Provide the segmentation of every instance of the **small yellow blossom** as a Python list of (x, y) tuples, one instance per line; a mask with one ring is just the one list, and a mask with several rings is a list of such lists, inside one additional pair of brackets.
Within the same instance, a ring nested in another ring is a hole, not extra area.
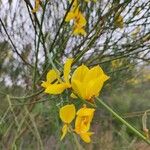
[[(73, 61), (73, 59), (67, 59), (64, 66), (64, 80), (63, 82), (60, 78), (60, 74), (58, 70), (55, 70), (53, 69), (48, 72), (46, 77), (46, 81), (42, 81), (44, 82), (40, 85), (45, 88), (45, 93), (54, 94), (58, 94), (62, 93), (65, 89), (70, 88), (71, 88), (71, 85), (69, 81), (69, 75), (71, 67), (71, 65)], [(57, 80), (57, 82), (53, 82), (56, 80)]]
[(120, 14), (118, 17), (118, 12), (115, 16), (114, 23), (115, 27), (120, 28), (122, 29), (124, 26), (124, 21), (122, 16)]
[(123, 64), (123, 60), (117, 59), (116, 59), (112, 61), (111, 64), (113, 69), (115, 69), (121, 67)]
[(40, 6), (40, 0), (35, 0), (35, 8), (31, 11), (34, 13), (35, 13), (39, 10)]
[(86, 35), (86, 33), (84, 29), (84, 28), (86, 24), (87, 23), (85, 18), (81, 12), (79, 11), (79, 7), (75, 8), (73, 8), (68, 14), (65, 20), (67, 22), (71, 21), (72, 19), (74, 21), (73, 32), (74, 35), (80, 35), (78, 34), (85, 35)]
[(61, 137), (61, 141), (63, 139), (69, 130), (69, 127), (68, 127), (71, 122), (72, 122), (75, 117), (76, 112), (75, 107), (72, 103), (71, 105), (66, 105), (61, 108), (59, 112), (59, 115), (62, 121), (63, 123), (64, 121), (64, 125), (62, 129), (62, 133), (63, 133)]
[[(109, 78), (103, 71), (99, 65), (96, 66), (90, 69), (86, 66), (85, 65), (81, 65), (81, 66), (77, 68), (74, 72), (72, 76), (71, 81), (72, 88), (74, 93), (80, 97), (86, 100), (92, 101), (92, 98), (99, 95), (99, 93), (101, 90), (105, 81), (109, 79)], [(72, 93), (72, 97), (76, 97), (73, 95)]]
[(141, 29), (140, 25), (139, 27), (138, 25), (131, 33), (132, 38), (136, 38)]
[(89, 143), (91, 141), (90, 137), (93, 133), (94, 132), (89, 132), (90, 127), (92, 119), (93, 119), (93, 117), (95, 109), (90, 108), (86, 108), (86, 106), (84, 107), (79, 110), (78, 110), (76, 119), (75, 124), (75, 132), (80, 135), (80, 136), (82, 139), (83, 140), (87, 143)]

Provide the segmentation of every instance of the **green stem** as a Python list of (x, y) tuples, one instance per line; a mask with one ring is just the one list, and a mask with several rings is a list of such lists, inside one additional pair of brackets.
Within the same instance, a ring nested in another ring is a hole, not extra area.
[(84, 150), (82, 146), (80, 144), (75, 133), (73, 133), (73, 136), (78, 150)]
[(7, 100), (9, 105), (10, 111), (11, 109), (12, 114), (14, 117), (17, 128), (19, 125), (17, 117), (12, 106), (11, 100), (9, 95), (7, 95)]
[[(39, 32), (38, 37), (37, 46), (35, 54), (35, 64), (33, 76), (33, 89), (37, 88), (36, 87), (36, 83), (38, 71), (38, 58), (40, 45), (42, 33), (43, 33), (42, 30), (44, 19), (46, 8), (48, 1), (46, 1), (45, 5), (44, 3), (43, 13), (41, 19), (41, 21), (39, 27)], [(45, 55), (45, 61), (47, 58), (47, 54), (46, 49), (47, 48), (43, 47)], [(36, 46), (36, 34), (37, 34), (35, 31), (35, 48)]]
[(39, 132), (38, 128), (33, 115), (29, 112), (28, 108), (26, 106), (24, 107), (26, 112), (29, 116), (32, 124), (33, 124), (34, 130), (35, 128), (36, 137), (40, 145), (41, 150), (44, 150), (43, 142), (42, 141), (41, 136)]
[(74, 128), (73, 130), (72, 126), (69, 126), (69, 130), (71, 131), (73, 137), (78, 150), (84, 150), (84, 147), (83, 149), (82, 144), (81, 146), (78, 140), (77, 136), (74, 132)]
[(30, 95), (19, 97), (15, 97), (11, 96), (10, 99), (18, 99), (19, 100), (24, 99), (28, 99), (36, 96), (39, 95), (44, 92), (44, 89), (42, 89)]
[(98, 98), (96, 98), (99, 103), (103, 106), (111, 113), (121, 122), (125, 125), (131, 130), (139, 137), (145, 141), (146, 143), (150, 144), (150, 140), (148, 139), (146, 138), (148, 137), (146, 137), (135, 128), (127, 122), (119, 115), (113, 110), (104, 102)]

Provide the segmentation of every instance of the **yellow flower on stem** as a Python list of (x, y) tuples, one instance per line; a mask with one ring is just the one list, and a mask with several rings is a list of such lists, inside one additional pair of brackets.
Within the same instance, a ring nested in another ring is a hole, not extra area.
[(76, 35), (80, 35), (78, 34), (85, 35), (86, 35), (86, 30), (85, 32), (84, 27), (86, 24), (87, 23), (85, 18), (81, 12), (79, 11), (79, 7), (75, 8), (73, 8), (68, 14), (65, 20), (67, 22), (72, 21), (70, 20), (74, 20), (73, 34)]
[(46, 81), (42, 81), (44, 82), (40, 85), (45, 88), (45, 93), (54, 94), (61, 94), (65, 89), (70, 88), (71, 88), (71, 85), (69, 81), (69, 75), (71, 67), (71, 65), (73, 61), (73, 59), (67, 59), (64, 66), (64, 72), (63, 77), (64, 75), (64, 81), (61, 80), (59, 71), (57, 70), (55, 70), (53, 69), (48, 72), (46, 77)]
[(75, 96), (76, 95), (86, 100), (91, 101), (93, 101), (93, 97), (98, 96), (102, 88), (105, 81), (109, 79), (109, 78), (103, 71), (99, 65), (96, 66), (90, 69), (86, 66), (85, 65), (81, 65), (81, 66), (77, 68), (74, 72), (72, 76), (71, 81), (72, 88), (74, 93), (75, 94), (74, 96), (72, 93), (72, 97), (76, 98), (75, 97)]
[(35, 8), (31, 11), (34, 13), (35, 13), (39, 10), (40, 4), (41, 1), (39, 0), (35, 0)]
[(86, 34), (86, 32), (83, 27), (86, 25), (86, 20), (82, 13), (80, 12), (78, 12), (78, 16), (76, 18), (73, 32), (74, 35), (79, 35), (80, 34), (85, 36)]
[(124, 26), (124, 20), (122, 16), (120, 15), (118, 15), (118, 12), (115, 16), (114, 23), (115, 27), (120, 28), (122, 29)]
[(72, 21), (70, 20), (74, 20), (75, 21), (75, 25), (78, 25), (80, 27), (84, 27), (86, 24), (86, 20), (82, 13), (79, 11), (79, 8), (76, 8), (75, 11), (73, 11), (69, 12), (65, 20), (67, 22)]
[(63, 123), (64, 121), (64, 125), (62, 129), (62, 133), (63, 133), (61, 137), (61, 141), (63, 139), (69, 130), (69, 125), (73, 120), (75, 117), (76, 112), (75, 107), (72, 103), (71, 105), (66, 105), (61, 108), (59, 112), (59, 115), (62, 121)]
[(95, 133), (91, 132), (89, 132), (90, 127), (92, 119), (93, 119), (93, 117), (95, 109), (91, 108), (86, 108), (86, 106), (84, 106), (84, 107), (79, 110), (78, 110), (76, 119), (75, 124), (75, 131), (78, 135), (79, 134), (82, 139), (83, 140), (87, 143), (91, 142), (90, 136)]

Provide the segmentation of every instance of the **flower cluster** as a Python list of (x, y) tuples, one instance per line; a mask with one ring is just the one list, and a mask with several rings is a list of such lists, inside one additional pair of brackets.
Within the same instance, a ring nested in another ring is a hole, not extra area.
[(64, 125), (62, 129), (63, 135), (62, 133), (61, 141), (67, 133), (69, 130), (69, 132), (73, 129), (70, 126), (70, 124), (73, 120), (75, 117), (76, 114), (75, 127), (74, 132), (78, 134), (86, 143), (89, 143), (91, 141), (90, 137), (93, 133), (94, 132), (89, 132), (90, 126), (94, 113), (95, 109), (91, 108), (87, 108), (85, 105), (84, 107), (80, 109), (76, 112), (75, 106), (72, 104), (68, 105), (66, 105), (60, 109), (60, 117), (61, 119), (64, 123)]
[[(74, 23), (73, 28), (73, 35), (81, 35), (85, 36), (86, 34), (85, 27), (87, 22), (83, 14), (80, 10), (79, 8), (80, 8), (78, 0), (74, 0), (73, 5), (72, 3), (72, 7), (70, 11), (69, 13), (68, 11), (68, 13), (65, 20), (66, 22), (70, 22), (72, 19)], [(89, 2), (91, 0), (85, 0), (85, 2)]]
[[(72, 98), (79, 98), (83, 100), (85, 100), (89, 103), (93, 103), (94, 101), (94, 97), (100, 96), (99, 95), (105, 81), (109, 79), (109, 78), (103, 71), (99, 65), (93, 67), (89, 69), (88, 67), (83, 64), (75, 69), (71, 77), (71, 66), (73, 62), (73, 59), (67, 59), (64, 65), (63, 75), (61, 75), (59, 71), (55, 69), (50, 70), (47, 74), (46, 79), (47, 80), (42, 82), (41, 86), (45, 88), (45, 93), (52, 94), (60, 94), (66, 89), (70, 89)], [(59, 114), (61, 119), (64, 124), (63, 128), (62, 129), (62, 134), (63, 132), (61, 139), (63, 139), (67, 132), (74, 132), (80, 136), (84, 141), (88, 143), (91, 141), (90, 136), (94, 133), (89, 131), (91, 122), (94, 114), (95, 109), (93, 108), (87, 108), (85, 104), (76, 112), (75, 106), (74, 104), (68, 105), (70, 104), (63, 106), (60, 110)], [(75, 128), (73, 129), (70, 124), (74, 119), (76, 115), (75, 124)]]

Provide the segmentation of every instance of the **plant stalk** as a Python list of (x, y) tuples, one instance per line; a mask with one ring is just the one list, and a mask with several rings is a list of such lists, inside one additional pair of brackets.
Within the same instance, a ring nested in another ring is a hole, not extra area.
[(134, 133), (140, 138), (144, 140), (146, 143), (150, 145), (150, 140), (141, 133), (135, 128), (131, 125), (119, 115), (117, 114), (119, 113), (117, 113), (112, 109), (103, 101), (98, 98), (95, 99), (104, 107), (112, 114), (121, 122), (125, 125)]

